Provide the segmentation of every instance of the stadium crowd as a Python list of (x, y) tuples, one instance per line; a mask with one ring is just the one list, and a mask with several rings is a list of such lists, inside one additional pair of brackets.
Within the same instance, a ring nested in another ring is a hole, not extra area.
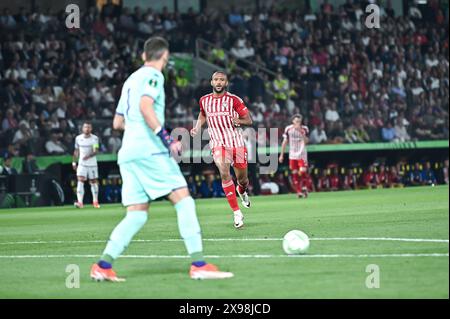
[[(448, 23), (436, 1), (429, 1), (429, 7), (421, 11), (413, 5), (406, 16), (396, 17), (388, 1), (388, 8), (382, 9), (381, 29), (369, 29), (364, 26), (366, 1), (348, 1), (337, 9), (325, 1), (318, 13), (286, 10), (279, 12), (273, 9), (255, 14), (240, 12), (232, 8), (227, 18), (218, 18), (219, 28), (203, 27), (203, 37), (216, 44), (209, 60), (232, 68), (231, 73), (238, 77), (238, 85), (231, 86), (238, 95), (249, 96), (256, 120), (264, 123), (265, 127), (281, 127), (286, 120), (286, 115), (300, 111), (306, 118), (306, 123), (310, 126), (312, 143), (402, 142), (416, 140), (448, 139)], [(268, 79), (258, 80), (258, 75), (249, 73), (247, 82), (233, 71), (233, 66), (239, 63), (239, 58), (251, 60), (278, 73), (273, 80)], [(263, 83), (274, 92), (274, 99), (266, 105), (257, 99), (263, 92)], [(230, 55), (219, 49), (223, 47), (231, 51)]]
[[(364, 25), (363, 2), (349, 1), (337, 8), (325, 2), (319, 12), (278, 10), (272, 7), (252, 13), (239, 11), (233, 8), (225, 15), (216, 11), (195, 12), (191, 9), (185, 14), (169, 12), (166, 7), (161, 11), (121, 8), (109, 3), (100, 11), (94, 6), (83, 13), (80, 29), (66, 29), (64, 12), (53, 14), (36, 9), (33, 13), (22, 9), (14, 15), (6, 8), (0, 15), (0, 90), (1, 155), (17, 156), (22, 155), (70, 154), (73, 150), (73, 138), (78, 132), (80, 121), (112, 118), (124, 78), (140, 65), (139, 48), (143, 39), (154, 34), (160, 34), (170, 39), (173, 52), (193, 52), (196, 38), (201, 37), (215, 44), (207, 58), (227, 68), (230, 73), (231, 91), (243, 97), (250, 107), (256, 126), (284, 128), (292, 113), (301, 112), (310, 128), (310, 143), (351, 143), (384, 141), (389, 142), (419, 140), (448, 139), (448, 23), (440, 8), (430, 1), (428, 10), (424, 13), (413, 7), (407, 15), (395, 17), (390, 6), (382, 10), (381, 29), (367, 29)], [(198, 111), (197, 100), (203, 94), (210, 91), (209, 80), (202, 80), (197, 88), (192, 86), (184, 70), (170, 69), (167, 73), (166, 87), (168, 103), (167, 118), (171, 126), (190, 126)], [(108, 129), (95, 132), (102, 139), (101, 152), (116, 152), (120, 145), (119, 134)], [(250, 59), (263, 67), (276, 71), (276, 76), (272, 79), (257, 69), (242, 70), (235, 67), (243, 63), (241, 59)]]

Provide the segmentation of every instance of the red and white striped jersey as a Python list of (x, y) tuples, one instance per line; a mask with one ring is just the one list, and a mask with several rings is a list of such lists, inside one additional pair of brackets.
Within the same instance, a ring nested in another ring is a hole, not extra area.
[(283, 139), (287, 139), (289, 143), (289, 159), (301, 159), (307, 162), (307, 153), (305, 139), (309, 133), (308, 127), (303, 125), (299, 128), (295, 128), (292, 124), (286, 127), (283, 135)]
[(235, 127), (232, 121), (232, 118), (237, 117), (242, 117), (249, 113), (241, 98), (226, 91), (222, 97), (214, 97), (213, 93), (208, 94), (200, 98), (199, 104), (201, 112), (206, 118), (208, 126), (208, 131), (210, 138), (210, 149), (223, 146), (228, 148), (244, 147), (245, 145), (241, 127)]

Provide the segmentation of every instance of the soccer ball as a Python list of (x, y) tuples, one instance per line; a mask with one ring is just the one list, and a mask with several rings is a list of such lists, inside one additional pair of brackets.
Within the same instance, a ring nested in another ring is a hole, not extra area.
[(284, 236), (283, 241), (283, 250), (284, 250), (286, 254), (291, 255), (301, 254), (305, 253), (308, 249), (310, 244), (309, 239), (309, 237), (303, 232), (299, 230), (291, 230)]

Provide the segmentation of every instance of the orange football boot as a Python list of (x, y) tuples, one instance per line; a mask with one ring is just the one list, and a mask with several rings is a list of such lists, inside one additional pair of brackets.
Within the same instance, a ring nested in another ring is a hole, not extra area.
[(91, 268), (90, 276), (93, 280), (98, 281), (104, 281), (119, 282), (123, 282), (126, 280), (123, 278), (118, 278), (115, 272), (112, 268), (108, 269), (105, 269), (101, 268), (98, 264), (94, 264)]
[(84, 207), (83, 203), (76, 201), (74, 204), (75, 207), (78, 208), (83, 208)]
[(233, 273), (229, 272), (225, 272), (219, 271), (218, 267), (212, 264), (207, 263), (204, 266), (198, 267), (194, 265), (191, 265), (190, 272), (190, 277), (193, 279), (223, 279), (230, 278), (234, 276)]

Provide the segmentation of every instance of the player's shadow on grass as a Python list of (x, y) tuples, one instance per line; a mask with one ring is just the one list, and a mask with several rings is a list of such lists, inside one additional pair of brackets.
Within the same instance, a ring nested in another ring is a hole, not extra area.
[(171, 274), (176, 274), (186, 272), (186, 270), (190, 264), (188, 261), (185, 266), (181, 265), (175, 265), (169, 262), (163, 262), (160, 264), (149, 264), (145, 265), (133, 266), (128, 272), (130, 276), (139, 275), (146, 276), (150, 275)]

